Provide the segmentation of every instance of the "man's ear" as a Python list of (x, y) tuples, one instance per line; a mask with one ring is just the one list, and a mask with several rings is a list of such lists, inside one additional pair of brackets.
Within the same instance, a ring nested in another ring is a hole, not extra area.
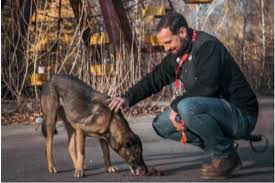
[(187, 29), (185, 27), (181, 27), (179, 30), (179, 36), (182, 38), (186, 38), (188, 35)]

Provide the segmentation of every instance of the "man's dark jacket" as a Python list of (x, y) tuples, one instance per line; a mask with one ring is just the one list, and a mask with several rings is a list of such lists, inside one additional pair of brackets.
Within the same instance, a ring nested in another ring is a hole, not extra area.
[[(189, 60), (183, 63), (180, 78), (186, 91), (182, 96), (178, 96), (171, 104), (171, 106), (177, 112), (177, 105), (180, 100), (187, 97), (192, 97), (199, 96), (208, 97), (223, 98), (235, 105), (241, 110), (243, 114), (249, 114), (257, 117), (258, 113), (258, 104), (256, 96), (241, 71), (239, 67), (227, 50), (219, 40), (212, 36), (202, 31), (198, 31), (196, 40), (190, 47), (189, 51), (190, 53)], [(160, 91), (164, 86), (172, 83), (176, 80), (175, 69), (177, 64), (175, 56), (168, 54), (152, 71), (128, 90), (124, 95), (128, 100), (131, 106), (151, 95)], [(193, 30), (189, 29), (189, 35), (192, 35)]]

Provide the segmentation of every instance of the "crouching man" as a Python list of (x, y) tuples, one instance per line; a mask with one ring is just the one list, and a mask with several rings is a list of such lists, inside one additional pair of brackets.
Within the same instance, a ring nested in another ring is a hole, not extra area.
[(240, 139), (247, 138), (255, 127), (258, 114), (258, 104), (256, 96), (250, 86), (237, 64), (225, 47), (218, 39), (202, 31), (191, 29), (182, 15), (176, 12), (172, 12), (165, 15), (160, 21), (156, 29), (157, 36), (160, 43), (164, 46), (167, 56), (153, 70), (137, 83), (128, 90), (123, 96), (114, 98), (110, 101), (109, 106), (112, 110), (124, 109), (132, 106), (138, 102), (158, 92), (166, 85), (173, 83), (176, 89), (177, 96), (172, 102), (170, 108), (162, 113), (153, 120), (153, 128), (159, 136), (184, 143), (189, 143), (198, 146), (212, 155), (212, 163), (202, 165), (201, 172), (201, 177), (205, 179), (220, 179), (229, 178), (236, 169), (240, 168), (241, 164), (240, 158), (234, 147), (234, 139)]

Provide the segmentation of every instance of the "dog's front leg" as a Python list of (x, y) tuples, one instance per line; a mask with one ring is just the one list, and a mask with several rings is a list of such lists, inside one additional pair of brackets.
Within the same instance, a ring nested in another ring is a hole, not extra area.
[(106, 171), (111, 172), (117, 172), (118, 170), (118, 168), (114, 166), (112, 166), (110, 159), (110, 154), (108, 142), (104, 139), (102, 139), (100, 138), (99, 140), (103, 154), (104, 164), (105, 162), (105, 167)]
[(83, 167), (84, 159), (84, 152), (85, 140), (83, 132), (81, 129), (81, 128), (78, 127), (76, 130), (75, 138), (76, 142), (75, 140), (76, 145), (77, 159), (75, 172), (74, 176), (76, 177), (80, 177), (84, 176), (84, 171)]

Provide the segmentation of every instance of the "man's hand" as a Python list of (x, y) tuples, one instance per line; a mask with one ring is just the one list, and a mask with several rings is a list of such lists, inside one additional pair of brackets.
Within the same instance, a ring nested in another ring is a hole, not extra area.
[(178, 114), (179, 113), (175, 112), (172, 108), (169, 116), (169, 118), (175, 128), (177, 128), (177, 123), (176, 118)]
[(117, 97), (109, 99), (109, 103), (110, 102), (108, 106), (109, 106), (110, 109), (115, 111), (116, 112), (120, 109), (124, 111), (128, 110), (129, 108), (129, 102), (126, 98), (120, 97)]

